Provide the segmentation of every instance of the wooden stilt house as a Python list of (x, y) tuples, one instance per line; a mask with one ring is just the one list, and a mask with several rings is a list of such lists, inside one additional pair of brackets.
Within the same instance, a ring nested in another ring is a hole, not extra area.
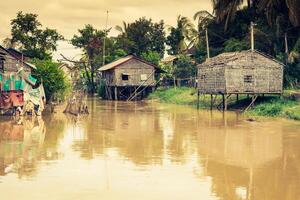
[(141, 59), (137, 57), (132, 55), (127, 56), (106, 65), (101, 67), (99, 71), (101, 74), (101, 78), (105, 85), (105, 99), (116, 100), (125, 100), (142, 99), (155, 89), (157, 83), (156, 78), (156, 74), (163, 72), (158, 67)]
[(37, 89), (33, 89), (33, 86), (35, 86), (37, 80), (31, 76), (31, 70), (37, 68), (32, 64), (26, 62), (26, 57), (16, 50), (8, 49), (10, 50), (5, 49), (4, 47), (0, 46), (0, 109), (1, 113), (3, 112), (10, 111), (19, 107), (23, 107), (27, 101), (31, 101), (34, 105), (38, 105), (42, 109), (40, 105), (41, 96), (35, 96), (38, 94), (42, 94), (43, 90), (42, 85)]
[(284, 65), (270, 56), (267, 55), (255, 50), (246, 50), (246, 51), (226, 53), (221, 54), (212, 58), (207, 59), (204, 63), (198, 65), (198, 94), (210, 94), (211, 96), (216, 95), (222, 95), (223, 99), (223, 109), (227, 109), (227, 105), (226, 100), (229, 95), (235, 95), (244, 94), (252, 95), (256, 99), (258, 95), (271, 94), (276, 94), (281, 95), (283, 91), (283, 75)]

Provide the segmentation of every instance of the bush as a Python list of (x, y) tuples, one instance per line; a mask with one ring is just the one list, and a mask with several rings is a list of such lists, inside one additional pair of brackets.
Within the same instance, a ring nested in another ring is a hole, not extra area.
[(98, 96), (103, 97), (104, 97), (105, 93), (105, 89), (106, 85), (105, 86), (105, 81), (101, 80), (100, 81), (100, 82), (98, 86)]
[(37, 69), (33, 71), (32, 75), (38, 80), (38, 84), (42, 82), (45, 90), (46, 99), (49, 100), (56, 96), (58, 98), (63, 99), (66, 95), (66, 94), (71, 87), (67, 80), (66, 80), (64, 72), (59, 67), (60, 63), (54, 63), (53, 61), (49, 60), (42, 60), (35, 59), (31, 62), (35, 64)]

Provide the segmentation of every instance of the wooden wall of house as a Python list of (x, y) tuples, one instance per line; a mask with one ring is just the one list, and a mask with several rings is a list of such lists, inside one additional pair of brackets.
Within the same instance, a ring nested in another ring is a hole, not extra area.
[(229, 62), (226, 66), (225, 74), (226, 78), (226, 92), (229, 93), (282, 93), (283, 73), (283, 66), (261, 55), (257, 54), (250, 54), (235, 61)]
[[(22, 63), (13, 57), (9, 55), (5, 55), (4, 58), (5, 59), (4, 62), (4, 72), (16, 72), (22, 67)], [(31, 72), (31, 68), (24, 64), (24, 70), (27, 72)]]
[[(140, 77), (144, 74), (148, 79), (149, 75), (151, 77), (143, 84), (145, 85), (149, 85), (154, 86), (155, 84), (155, 74), (152, 72), (155, 70), (153, 66), (147, 64), (137, 60), (133, 59), (119, 66), (114, 69), (114, 79), (113, 83), (117, 86), (138, 86), (144, 82)], [(128, 80), (122, 80), (122, 74), (129, 74)]]
[(214, 94), (219, 93), (228, 93), (226, 94), (235, 93), (266, 93), (278, 94), (282, 93), (283, 83), (283, 66), (280, 64), (264, 56), (257, 53), (249, 53), (242, 56), (238, 59), (233, 60), (225, 64), (221, 63), (218, 65), (211, 66), (203, 64), (198, 67), (198, 86), (200, 93)]
[(198, 77), (199, 75), (198, 82), (198, 86), (200, 93), (208, 94), (212, 94), (225, 93), (225, 86), (226, 86), (224, 73), (225, 73), (224, 67), (220, 66), (215, 66), (213, 67), (206, 65), (198, 68)]
[(103, 71), (102, 74), (102, 80), (103, 78), (106, 82), (106, 85), (109, 86), (114, 86), (115, 84), (115, 80), (114, 71), (113, 69), (111, 70)]

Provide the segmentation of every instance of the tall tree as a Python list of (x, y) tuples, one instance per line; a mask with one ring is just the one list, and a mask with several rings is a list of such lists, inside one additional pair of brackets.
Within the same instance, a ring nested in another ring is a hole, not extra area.
[(225, 23), (224, 28), (225, 32), (227, 30), (229, 23), (235, 19), (236, 13), (239, 7), (240, 6), (242, 5), (244, 0), (212, 0), (213, 4), (214, 13), (218, 22), (223, 22)]
[(279, 17), (283, 17), (287, 19), (294, 27), (300, 26), (300, 1), (298, 0), (280, 0), (282, 1), (274, 0), (262, 0), (258, 2), (258, 5), (259, 11), (263, 12), (266, 15), (269, 25), (273, 26), (278, 21)]
[(82, 60), (81, 66), (84, 68), (85, 74), (87, 81), (89, 87), (88, 88), (90, 93), (95, 93), (96, 90), (95, 85), (95, 77), (96, 71), (99, 66), (101, 66), (102, 60), (103, 45), (103, 41), (105, 36), (105, 31), (95, 29), (93, 26), (88, 24), (82, 29), (78, 29), (79, 35), (74, 35), (71, 41), (72, 45), (74, 45), (74, 46), (82, 49), (85, 55)]
[(164, 46), (165, 40), (164, 24), (163, 20), (158, 23), (153, 23), (151, 19), (147, 19), (143, 17), (139, 19), (132, 23), (128, 24), (124, 23), (124, 28), (117, 26), (117, 30), (121, 31), (121, 33), (118, 37), (120, 46), (126, 51), (131, 54), (136, 54), (134, 55), (140, 56), (144, 53), (151, 51), (155, 51), (159, 53), (161, 57), (164, 55), (165, 45)]
[(63, 36), (58, 33), (55, 29), (48, 29), (50, 28), (42, 29), (41, 23), (37, 20), (38, 15), (35, 14), (18, 12), (16, 18), (11, 21), (11, 35), (12, 33), (11, 43), (16, 45), (23, 53), (30, 57), (41, 59), (47, 59), (51, 58), (51, 53), (56, 50), (57, 45), (57, 41), (62, 40)]
[(195, 34), (197, 34), (197, 31), (196, 31), (193, 23), (186, 17), (180, 16), (180, 14), (177, 18), (177, 23), (176, 27), (170, 27), (170, 33), (167, 37), (166, 43), (170, 48), (168, 49), (168, 53), (172, 55), (180, 54), (184, 52), (188, 47), (190, 42), (195, 38)]

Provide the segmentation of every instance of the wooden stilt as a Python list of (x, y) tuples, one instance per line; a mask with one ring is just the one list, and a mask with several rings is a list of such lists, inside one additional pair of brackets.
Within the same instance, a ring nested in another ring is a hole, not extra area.
[(200, 93), (198, 89), (197, 96), (197, 109), (199, 109), (200, 97)]
[(118, 87), (116, 85), (114, 88), (115, 100), (118, 100)]
[(213, 94), (209, 95), (211, 96), (211, 101), (210, 110), (214, 109), (213, 108)]
[(228, 98), (227, 100), (227, 94), (224, 99), (225, 99), (224, 102), (224, 107), (225, 105), (224, 110), (227, 111), (227, 105), (228, 107), (227, 102)]
[(240, 101), (239, 100), (239, 94), (236, 94), (236, 102)]
[(222, 94), (222, 103), (223, 107), (222, 108), (224, 112), (225, 109), (225, 96), (226, 95)]

